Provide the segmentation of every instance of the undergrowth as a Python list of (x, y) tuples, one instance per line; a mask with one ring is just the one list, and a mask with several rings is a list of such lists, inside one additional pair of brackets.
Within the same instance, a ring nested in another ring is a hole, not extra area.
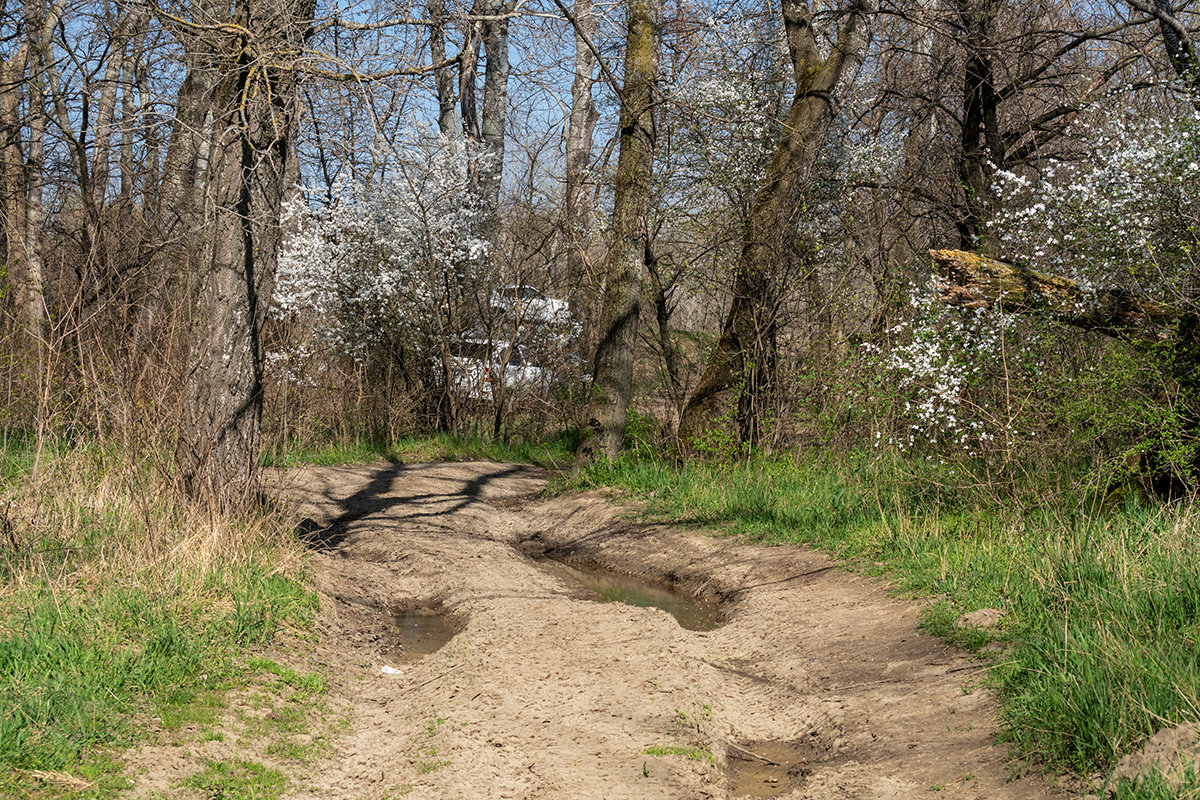
[(390, 439), (376, 436), (339, 437), (310, 441), (288, 439), (265, 451), (261, 460), (263, 466), (284, 468), (302, 465), (332, 465), (359, 464), (382, 460), (407, 463), (482, 460), (529, 463), (552, 468), (565, 468), (572, 463), (578, 439), (576, 431), (568, 430), (548, 439), (532, 441), (515, 439), (508, 441), (478, 437), (460, 438), (443, 433)]
[[(677, 467), (657, 460), (630, 458), (589, 467), (563, 486), (618, 486), (644, 503), (649, 515), (711, 526), (768, 543), (805, 542), (827, 551), (858, 569), (887, 576), (901, 590), (933, 599), (924, 623), (930, 631), (975, 650), (995, 638), (1006, 644), (1007, 655), (992, 665), (991, 680), (1004, 701), (1005, 735), (1027, 759), (1052, 767), (1086, 773), (1107, 769), (1161, 727), (1200, 718), (1200, 509), (1190, 505), (1096, 508), (1087, 497), (1048, 497), (1031, 486), (999, 498), (985, 487), (967, 488), (941, 465), (860, 455), (743, 462), (735, 465), (699, 462)], [(986, 631), (956, 626), (959, 614), (988, 606), (1005, 612), (998, 630)]]
[(118, 751), (160, 730), (170, 730), (213, 696), (246, 680), (245, 652), (270, 642), (286, 629), (304, 634), (312, 629), (317, 599), (299, 584), (300, 561), (289, 530), (265, 508), (230, 514), (182, 501), (159, 479), (154, 459), (134, 457), (93, 444), (60, 444), (32, 453), (28, 442), (10, 439), (0, 453), (0, 797), (53, 796), (66, 784), (74, 796), (108, 796), (124, 787)]

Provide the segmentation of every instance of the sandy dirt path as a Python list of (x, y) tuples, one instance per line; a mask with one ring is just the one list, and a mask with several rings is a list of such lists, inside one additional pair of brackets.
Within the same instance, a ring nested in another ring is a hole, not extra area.
[[(547, 476), (537, 468), (491, 463), (312, 468), (289, 474), (290, 494), (308, 513), (318, 587), (326, 596), (320, 657), (334, 676), (333, 696), (354, 721), (302, 796), (316, 798), (555, 798), (560, 800), (761, 797), (812, 798), (1032, 798), (1058, 796), (1037, 779), (1011, 780), (1004, 749), (991, 743), (996, 707), (985, 691), (971, 688), (981, 678), (980, 663), (918, 630), (920, 606), (891, 597), (886, 583), (842, 572), (826, 557), (801, 547), (760, 547), (667, 526), (637, 523), (598, 493), (537, 499)], [(589, 600), (567, 579), (526, 556), (540, 552), (657, 579), (721, 603), (723, 626), (707, 632), (685, 630), (665, 611)], [(460, 630), (443, 648), (419, 660), (404, 661), (392, 612), (429, 604), (453, 618)]]

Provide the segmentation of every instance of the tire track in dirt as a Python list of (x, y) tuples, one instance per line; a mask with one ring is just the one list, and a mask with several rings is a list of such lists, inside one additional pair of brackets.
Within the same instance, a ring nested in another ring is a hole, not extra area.
[[(636, 523), (597, 492), (538, 500), (547, 476), (537, 468), (489, 463), (314, 468), (288, 474), (289, 495), (305, 507), (318, 587), (325, 595), (319, 656), (334, 677), (333, 702), (355, 720), (331, 760), (313, 772), (305, 798), (523, 798), (602, 799), (770, 797), (805, 798), (1036, 798), (1061, 796), (1036, 779), (1011, 780), (1004, 749), (991, 744), (996, 708), (985, 692), (970, 689), (982, 670), (978, 662), (918, 630), (920, 605), (890, 597), (885, 583), (840, 571), (827, 557), (801, 547), (759, 547), (666, 526)], [(723, 603), (725, 624), (711, 632), (686, 631), (664, 611), (583, 600), (577, 589), (523, 555), (529, 548), (658, 580)], [(407, 664), (388, 660), (398, 641), (388, 610), (432, 603), (462, 627), (442, 650)], [(383, 674), (390, 662), (399, 674)]]

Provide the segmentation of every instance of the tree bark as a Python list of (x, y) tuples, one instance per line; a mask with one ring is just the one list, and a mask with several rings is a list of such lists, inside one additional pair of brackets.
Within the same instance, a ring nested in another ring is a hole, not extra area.
[[(486, 61), (485, 68), (483, 105), (480, 133), (485, 155), (478, 171), (482, 210), (481, 226), (485, 237), (492, 245), (494, 259), (499, 235), (499, 209), (501, 181), (503, 172), (507, 113), (507, 89), (510, 67), (508, 49), (508, 18), (484, 20), (481, 33)], [(479, 0), (478, 6), (482, 15), (500, 16), (506, 9), (502, 0)]]
[(129, 31), (135, 23), (131, 16), (136, 12), (128, 11), (123, 14), (118, 10), (119, 17), (112, 23), (112, 29), (109, 34), (109, 51), (92, 129), (93, 140), (91, 174), (92, 204), (97, 217), (94, 224), (98, 233), (107, 198), (112, 156), (112, 145), (115, 129), (117, 94), (122, 70), (126, 57), (126, 49)]
[[(21, 138), (22, 132), (21, 105), (22, 91), (26, 86), (26, 69), (29, 46), (27, 41), (21, 41), (7, 59), (0, 61), (0, 169), (4, 170), (0, 178), (0, 203), (2, 203), (4, 248), (0, 253), (6, 266), (23, 265), (25, 256), (26, 190), (26, 170)], [(21, 266), (17, 275), (9, 274), (8, 279), (19, 287), (24, 283), (25, 269)]]
[(220, 22), (186, 23), (177, 31), (187, 50), (187, 73), (179, 98), (179, 122), (173, 133), (169, 160), (178, 172), (165, 205), (180, 204), (168, 225), (180, 247), (175, 252), (196, 287), (190, 307), (189, 352), (184, 382), (185, 416), (178, 449), (186, 489), (194, 496), (208, 496), (227, 501), (244, 495), (257, 461), (261, 418), (263, 354), (260, 338), (267, 298), (272, 290), (281, 235), (280, 217), (298, 119), (298, 76), (296, 67), (315, 12), (315, 0), (243, 0)]
[(996, 92), (991, 53), (991, 41), (997, 8), (995, 0), (959, 0), (959, 15), (966, 55), (964, 74), (962, 131), (959, 158), (959, 174), (965, 196), (963, 210), (956, 221), (962, 248), (990, 249), (986, 232), (991, 178), (996, 169), (1003, 167), (1005, 160), (1004, 144), (1000, 134), (998, 113), (999, 99)]
[(25, 174), (26, 179), (23, 230), (24, 270), (23, 300), (26, 330), (34, 341), (38, 353), (42, 354), (47, 335), (44, 272), (40, 245), (43, 220), (43, 190), (45, 178), (45, 139), (47, 124), (47, 98), (45, 74), (48, 68), (50, 38), (57, 18), (43, 1), (26, 4), (26, 29), (30, 42), (29, 54), (31, 62), (28, 80), (29, 106), (29, 135)]
[(606, 284), (601, 307), (598, 344), (593, 367), (593, 398), (576, 461), (583, 464), (602, 458), (612, 460), (617, 456), (624, 439), (627, 413), (631, 399), (634, 350), (642, 300), (641, 282), (647, 239), (647, 220), (650, 204), (656, 135), (654, 102), (662, 35), (663, 0), (628, 0), (625, 78), (620, 117), (620, 138), (611, 241), (604, 265)]
[(458, 99), (455, 89), (455, 82), (451, 64), (447, 63), (445, 35), (445, 0), (429, 0), (427, 7), (430, 18), (433, 24), (430, 28), (430, 47), (432, 63), (436, 65), (434, 73), (436, 91), (439, 107), (438, 123), (441, 135), (447, 139), (456, 139), (462, 134), (461, 119), (456, 108)]
[[(482, 138), (476, 100), (479, 54), (482, 32), (482, 22), (469, 20), (465, 23), (463, 47), (459, 59), (459, 97), (463, 130), (467, 139), (477, 142)], [(472, 7), (471, 13), (476, 14), (479, 10), (479, 0)]]
[(586, 329), (583, 341), (589, 341), (594, 324), (594, 291), (589, 273), (587, 251), (592, 219), (590, 169), (594, 130), (599, 116), (594, 103), (592, 91), (596, 58), (583, 36), (594, 40), (596, 25), (591, 0), (575, 0), (574, 13), (577, 29), (575, 33), (575, 72), (572, 88), (572, 104), (567, 126), (566, 155), (565, 219), (568, 240), (567, 273), (573, 317), (583, 321)]
[(738, 438), (753, 446), (761, 433), (759, 413), (762, 399), (773, 389), (779, 305), (783, 298), (780, 276), (787, 261), (803, 256), (805, 246), (796, 229), (797, 198), (823, 144), (833, 113), (831, 96), (849, 64), (860, 57), (868, 41), (867, 19), (875, 0), (855, 0), (838, 36), (836, 45), (827, 58), (822, 59), (813, 28), (813, 14), (803, 0), (784, 0), (782, 8), (787, 44), (794, 71), (795, 93), (783, 129), (781, 140), (767, 168), (766, 178), (751, 202), (741, 255), (734, 277), (732, 303), (721, 334), (696, 389), (683, 410), (678, 438), (684, 448), (692, 447), (698, 438), (736, 405)]

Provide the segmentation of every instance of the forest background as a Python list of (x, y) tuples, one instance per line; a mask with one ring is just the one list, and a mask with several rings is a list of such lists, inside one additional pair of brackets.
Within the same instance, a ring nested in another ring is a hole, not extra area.
[[(1194, 658), (1200, 601), (1194, 492), (1200, 483), (1197, 227), (1200, 212), (1200, 80), (1190, 3), (955, 0), (747, 3), (430, 0), (423, 6), (283, 0), (108, 2), (9, 0), (0, 6), (0, 283), (3, 468), (0, 617), (0, 756), (25, 792), (36, 769), (112, 771), (111, 750), (132, 707), (187, 682), (202, 629), (232, 664), (240, 647), (311, 622), (314, 601), (296, 582), (304, 562), (286, 525), (261, 504), (259, 468), (390, 452), (411, 436), (451, 434), (462, 448), (572, 463), (574, 485), (619, 484), (675, 517), (729, 522), (758, 537), (814, 540), (936, 599), (928, 624), (952, 638), (957, 610), (1005, 605), (1013, 664), (996, 672), (1011, 737), (1031, 762), (1085, 773), (1102, 771), (1162, 727), (1200, 719)], [(114, 702), (60, 731), (41, 690), (50, 639), (71, 627), (107, 633), (78, 642), (99, 663), (124, 642), (164, 637), (164, 657), (143, 667), (154, 680), (81, 673), (60, 702), (107, 685)]]

